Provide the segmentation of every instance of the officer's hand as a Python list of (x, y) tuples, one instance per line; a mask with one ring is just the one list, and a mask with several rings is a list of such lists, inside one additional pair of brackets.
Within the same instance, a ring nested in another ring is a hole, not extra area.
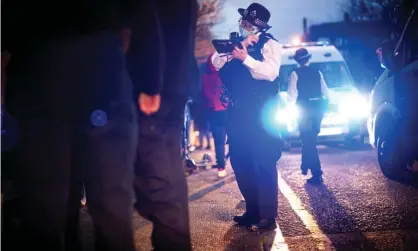
[(159, 110), (161, 102), (161, 97), (159, 94), (153, 95), (148, 95), (144, 93), (140, 93), (138, 99), (138, 105), (140, 110), (145, 114), (149, 116), (150, 115), (157, 112)]
[(243, 45), (243, 49), (241, 49), (236, 46), (235, 47), (232, 53), (233, 57), (242, 61), (244, 61), (246, 58), (248, 54), (247, 48)]
[(246, 47), (255, 45), (259, 41), (259, 37), (255, 35), (251, 35), (253, 34), (249, 35), (243, 42), (243, 45)]

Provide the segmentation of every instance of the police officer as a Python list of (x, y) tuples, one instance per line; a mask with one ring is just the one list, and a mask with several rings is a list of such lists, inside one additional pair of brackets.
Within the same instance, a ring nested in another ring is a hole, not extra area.
[(328, 89), (322, 73), (309, 65), (311, 55), (304, 47), (296, 51), (294, 58), (299, 67), (292, 72), (289, 79), (288, 93), (292, 101), (295, 102), (300, 110), (300, 118), (298, 123), (302, 145), (302, 162), (301, 167), (303, 176), (304, 174), (305, 176), (310, 168), (313, 177), (308, 180), (309, 183), (317, 184), (323, 182), (322, 177), (322, 171), (317, 149), (316, 150), (317, 137), (319, 133), (326, 106), (327, 101), (329, 98)]
[(270, 18), (270, 12), (263, 6), (253, 2), (247, 9), (238, 9), (239, 14), (243, 17), (239, 20), (239, 29), (243, 40), (241, 49), (237, 46), (230, 57), (216, 53), (212, 56), (213, 65), (218, 69), (221, 80), (231, 94), (232, 104), (227, 114), (228, 120), (227, 131), (230, 148), (231, 163), (235, 173), (238, 185), (246, 201), (246, 212), (241, 216), (235, 216), (234, 221), (241, 225), (246, 225), (252, 231), (275, 229), (276, 225), (275, 220), (277, 213), (278, 195), (276, 162), (281, 156), (280, 139), (269, 135), (263, 127), (262, 116), (264, 106), (271, 101), (276, 102), (277, 86), (274, 81), (278, 78), (281, 56), (279, 43), (272, 36), (265, 32), (271, 27), (267, 23)]

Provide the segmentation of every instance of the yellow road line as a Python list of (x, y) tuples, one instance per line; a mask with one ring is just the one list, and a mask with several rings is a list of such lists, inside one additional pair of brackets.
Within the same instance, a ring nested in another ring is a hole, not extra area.
[(316, 222), (314, 216), (309, 213), (304, 207), (300, 199), (299, 198), (281, 176), (280, 171), (278, 174), (278, 181), (279, 189), (281, 192), (289, 202), (291, 207), (301, 220), (305, 226), (310, 232), (312, 238), (316, 241), (318, 250), (336, 250), (329, 238), (322, 232)]

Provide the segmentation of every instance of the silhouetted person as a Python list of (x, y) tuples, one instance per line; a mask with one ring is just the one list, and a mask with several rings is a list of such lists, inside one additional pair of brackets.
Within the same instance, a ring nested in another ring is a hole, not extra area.
[[(165, 60), (165, 67), (162, 75), (163, 85), (160, 92), (151, 93), (150, 101), (158, 99), (156, 94), (160, 93), (161, 106), (158, 112), (148, 117), (142, 109), (139, 113), (139, 142), (135, 167), (135, 182), (136, 202), (135, 207), (141, 215), (153, 222), (152, 241), (153, 246), (155, 251), (168, 250), (180, 250), (184, 251), (191, 250), (187, 184), (183, 169), (181, 157), (181, 136), (184, 120), (184, 113), (186, 102), (191, 95), (192, 84), (197, 85), (199, 80), (197, 65), (194, 56), (194, 49), (197, 11), (197, 2), (193, 0), (186, 1), (174, 0), (170, 2), (159, 0), (157, 4), (164, 40)], [(129, 67), (131, 75), (137, 74), (138, 80), (153, 84), (154, 79), (145, 79), (138, 73), (136, 68)], [(152, 61), (154, 57), (152, 53), (159, 49), (150, 47), (150, 57), (142, 57), (141, 62), (147, 62)], [(140, 25), (149, 26), (149, 22), (144, 22)], [(138, 38), (147, 39), (146, 34)], [(147, 66), (144, 70), (149, 70)]]
[[(122, 29), (128, 27), (142, 39), (131, 41), (131, 47), (136, 48), (135, 61), (143, 79), (149, 79), (139, 85), (137, 81), (133, 82), (136, 92), (151, 95), (158, 92), (161, 85), (159, 56), (160, 50), (150, 52), (149, 48), (158, 46), (161, 41), (157, 17), (152, 1), (103, 1), (73, 2), (65, 6), (65, 10), (57, 8), (46, 1), (4, 1), (2, 8), (2, 17), (6, 28), (2, 35), (4, 47), (13, 54), (8, 69), (7, 107), (20, 124), (23, 140), (20, 147), (18, 176), (15, 181), (21, 203), (23, 227), (19, 243), (21, 247), (14, 246), (12, 250), (36, 249), (57, 251), (73, 243), (64, 243), (69, 200), (72, 195), (73, 182), (85, 184), (88, 200), (88, 208), (95, 226), (96, 250), (134, 250), (132, 226), (133, 185), (133, 167), (137, 142), (137, 129), (136, 112), (138, 105), (132, 103), (132, 85), (126, 69), (124, 52), (119, 33)], [(142, 57), (153, 59), (144, 64)], [(156, 111), (154, 104), (148, 111)]]

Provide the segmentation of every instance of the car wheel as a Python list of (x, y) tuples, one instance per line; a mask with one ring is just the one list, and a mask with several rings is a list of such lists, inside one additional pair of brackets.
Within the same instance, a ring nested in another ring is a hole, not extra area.
[(417, 182), (418, 174), (414, 168), (415, 162), (413, 161), (408, 167), (408, 161), (402, 153), (406, 150), (400, 146), (396, 146), (396, 143), (391, 138), (387, 137), (379, 137), (377, 141), (377, 157), (381, 171), (387, 178), (403, 182)]
[(394, 138), (386, 136), (380, 136), (377, 141), (377, 146), (378, 162), (382, 172), (387, 178), (399, 181), (414, 179), (416, 178), (416, 174), (407, 169), (407, 163), (405, 159), (402, 155), (402, 147), (397, 147)]
[(379, 164), (382, 172), (385, 176), (389, 178), (393, 178), (396, 174), (396, 169), (398, 169), (397, 161), (397, 157), (394, 150), (393, 144), (387, 137), (382, 136), (378, 138), (377, 143), (377, 154)]

